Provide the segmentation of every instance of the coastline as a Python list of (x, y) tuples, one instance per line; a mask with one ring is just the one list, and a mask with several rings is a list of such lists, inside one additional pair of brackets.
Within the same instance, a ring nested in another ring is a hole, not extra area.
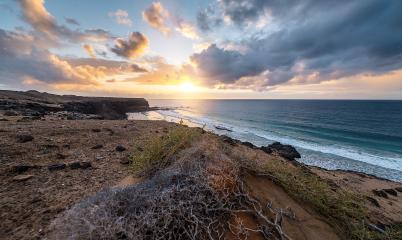
[[(375, 234), (399, 234), (402, 228), (402, 184), (362, 173), (338, 170), (328, 170), (303, 164), (286, 157), (290, 148), (281, 153), (282, 146), (262, 148), (224, 136), (164, 121), (122, 120), (87, 119), (83, 113), (80, 119), (67, 120), (69, 115), (61, 115), (51, 112), (38, 117), (21, 115), (11, 116), (2, 115), (0, 123), (0, 161), (0, 201), (2, 221), (0, 235), (10, 239), (58, 239), (51, 237), (58, 220), (61, 220), (86, 201), (109, 189), (124, 193), (126, 189), (134, 189), (138, 186), (149, 186), (150, 182), (172, 173), (167, 170), (175, 166), (175, 161), (148, 175), (137, 175), (134, 170), (135, 159), (147, 148), (150, 139), (163, 139), (175, 129), (199, 132), (199, 139), (189, 143), (171, 157), (179, 162), (180, 170), (183, 165), (196, 166), (198, 162), (206, 162), (212, 186), (218, 187), (223, 184), (219, 179), (227, 174), (228, 169), (237, 169), (238, 178), (245, 184), (249, 195), (264, 204), (271, 202), (278, 210), (291, 208), (296, 218), (284, 217), (283, 230), (294, 239), (349, 239), (341, 220), (330, 209), (339, 207), (329, 202), (319, 208), (315, 201), (323, 195), (331, 199), (344, 192), (359, 195), (359, 201), (355, 203), (365, 211), (366, 230)], [(227, 219), (231, 222), (238, 218), (253, 228), (261, 224), (256, 216), (244, 214)], [(253, 239), (260, 239), (257, 233), (252, 233)], [(268, 165), (273, 169), (264, 172)], [(228, 239), (234, 238), (228, 233)], [(267, 212), (267, 216), (274, 217)]]
[[(47, 227), (59, 214), (73, 206), (79, 200), (94, 194), (102, 189), (119, 185), (133, 174), (127, 160), (132, 152), (133, 142), (143, 141), (150, 136), (159, 136), (176, 124), (160, 121), (94, 120), (38, 120), (19, 122), (17, 117), (7, 122), (0, 122), (0, 128), (3, 136), (1, 146), (2, 165), (1, 190), (2, 212), (5, 220), (2, 224), (2, 235), (12, 239), (29, 239), (33, 236), (43, 237), (47, 232)], [(402, 193), (397, 191), (397, 197), (387, 193), (382, 189), (400, 189), (402, 184), (369, 176), (364, 174), (341, 171), (330, 171), (308, 166), (301, 166), (315, 173), (326, 181), (330, 181), (335, 189), (348, 189), (367, 196), (367, 206), (372, 215), (371, 222), (379, 226), (388, 226), (398, 223), (401, 219)], [(34, 138), (32, 142), (22, 143), (16, 143), (17, 134), (22, 132), (31, 134)], [(234, 143), (234, 147), (264, 155), (268, 155), (262, 151), (242, 144)], [(76, 161), (83, 162), (90, 162), (91, 168), (85, 168), (71, 169), (71, 164)], [(49, 165), (58, 163), (67, 164), (63, 169), (52, 171), (48, 169)], [(9, 169), (19, 169), (15, 166), (27, 166), (28, 169), (21, 172), (14, 172)], [(121, 152), (115, 151), (118, 145), (122, 145), (128, 150)], [(30, 177), (27, 179), (17, 180), (21, 175)], [(296, 161), (287, 161), (293, 165)], [(214, 134), (209, 133), (217, 138), (222, 139)], [(102, 148), (96, 148), (100, 143)], [(263, 183), (268, 180), (260, 179)], [(134, 180), (129, 180), (129, 185)]]

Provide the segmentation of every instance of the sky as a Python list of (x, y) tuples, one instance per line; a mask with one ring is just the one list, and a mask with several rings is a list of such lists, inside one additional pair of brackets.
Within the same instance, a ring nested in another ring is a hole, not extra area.
[(0, 0), (0, 89), (21, 90), (33, 89), (52, 93), (103, 96), (143, 97), (157, 99), (186, 98), (229, 99), (402, 99), (402, 0), (337, 0), (164, 0), (158, 1), (124, 0)]

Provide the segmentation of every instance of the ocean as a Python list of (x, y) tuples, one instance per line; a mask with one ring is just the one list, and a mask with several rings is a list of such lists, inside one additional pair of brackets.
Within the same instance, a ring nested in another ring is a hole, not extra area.
[(164, 120), (178, 122), (182, 119), (187, 124), (191, 126), (199, 126), (219, 134), (223, 134), (244, 141), (248, 141), (258, 146), (264, 146), (276, 141), (286, 144), (291, 144), (301, 153), (302, 157), (299, 161), (303, 163), (329, 169), (338, 169), (358, 171), (397, 181), (402, 182), (402, 101), (340, 100), (149, 100), (151, 106), (166, 107), (166, 110), (153, 111), (141, 114), (129, 114), (129, 118), (157, 120)]

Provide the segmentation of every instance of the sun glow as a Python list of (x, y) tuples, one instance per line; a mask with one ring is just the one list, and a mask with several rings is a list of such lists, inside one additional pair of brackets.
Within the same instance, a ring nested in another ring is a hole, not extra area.
[(185, 82), (181, 84), (180, 83), (179, 87), (181, 91), (186, 92), (191, 92), (196, 90), (196, 89), (193, 84), (188, 82)]

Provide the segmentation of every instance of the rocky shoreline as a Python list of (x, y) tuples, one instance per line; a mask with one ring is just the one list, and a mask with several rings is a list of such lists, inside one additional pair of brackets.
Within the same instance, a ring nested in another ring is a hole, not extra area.
[(132, 112), (146, 111), (150, 108), (148, 102), (142, 98), (120, 98), (98, 97), (86, 97), (70, 95), (63, 95), (63, 96), (46, 93), (42, 93), (37, 91), (31, 91), (23, 92), (0, 90), (0, 110), (7, 116), (19, 115), (35, 117), (40, 117), (45, 115), (54, 114), (65, 115), (66, 118), (70, 120), (79, 119), (94, 119), (94, 118), (115, 120), (118, 119), (126, 119), (126, 112)]
[[(161, 188), (176, 189), (181, 185), (179, 179), (192, 182), (193, 170), (207, 175), (199, 180), (208, 179), (208, 184), (218, 191), (220, 186), (232, 186), (233, 182), (229, 181), (234, 176), (246, 186), (248, 196), (264, 205), (270, 203), (270, 211), (281, 210), (296, 217), (283, 216), (281, 229), (293, 239), (348, 239), (327, 214), (331, 213), (331, 209), (317, 210), (314, 206), (314, 201), (319, 201), (311, 198), (310, 194), (320, 197), (322, 192), (330, 196), (345, 192), (355, 193), (362, 197), (359, 202), (366, 212), (366, 230), (385, 237), (369, 239), (387, 239), (389, 229), (402, 229), (402, 184), (361, 173), (346, 171), (332, 171), (304, 165), (294, 160), (301, 156), (293, 146), (275, 143), (262, 147), (256, 147), (252, 143), (239, 141), (226, 136), (220, 136), (207, 132), (163, 121), (105, 120), (109, 117), (120, 118), (122, 114), (102, 115), (115, 102), (110, 99), (95, 99), (95, 105), (104, 100), (110, 103), (96, 114), (80, 111), (56, 110), (47, 111), (43, 104), (59, 105), (73, 100), (59, 100), (57, 95), (51, 95), (53, 103), (45, 103), (37, 97), (33, 100), (28, 100), (26, 95), (12, 98), (3, 92), (2, 100), (16, 104), (13, 109), (2, 107), (0, 114), (0, 208), (0, 235), (8, 239), (46, 239), (50, 236), (61, 236), (60, 228), (56, 231), (50, 226), (58, 221), (65, 222), (63, 217), (73, 214), (70, 210), (85, 206), (85, 199), (105, 198), (107, 193), (118, 187), (123, 189), (116, 191), (122, 194), (129, 194), (125, 188), (139, 191), (136, 186), (147, 186), (152, 183), (152, 188), (159, 189), (155, 184), (162, 180)], [(149, 176), (137, 176), (133, 171), (133, 159), (146, 151), (151, 139), (166, 139), (174, 128), (200, 131), (199, 139), (171, 156), (175, 161)], [(234, 226), (240, 221), (248, 228), (257, 228), (261, 223), (261, 215), (249, 214), (221, 215)], [(131, 98), (133, 109), (140, 111), (149, 107), (141, 100)], [(250, 239), (265, 239), (257, 232), (250, 232)], [(264, 211), (267, 217), (274, 222), (276, 216)], [(198, 171), (193, 169), (199, 163), (207, 164)], [(294, 193), (300, 188), (306, 188), (301, 196)], [(81, 97), (75, 97), (74, 104), (78, 101), (78, 106), (82, 106)], [(227, 239), (237, 239), (229, 232), (225, 234)], [(324, 202), (330, 207), (338, 207), (331, 202)], [(184, 191), (193, 191), (186, 184)], [(13, 110), (18, 114), (6, 114)], [(83, 215), (89, 209), (81, 209)], [(219, 226), (227, 226), (225, 221)], [(34, 110), (41, 114), (32, 114)], [(352, 205), (352, 210), (359, 207)], [(118, 100), (120, 105), (124, 100)], [(176, 202), (181, 200), (169, 199)], [(29, 108), (23, 106), (35, 106)], [(49, 239), (61, 239), (55, 237)]]

